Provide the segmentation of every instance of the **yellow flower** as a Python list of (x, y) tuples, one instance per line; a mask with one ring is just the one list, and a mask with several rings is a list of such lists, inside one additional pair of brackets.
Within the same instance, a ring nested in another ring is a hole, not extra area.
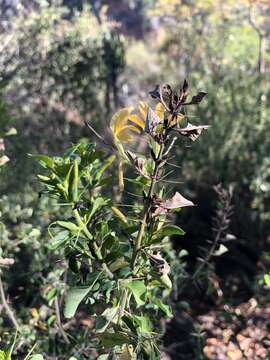
[[(122, 142), (129, 142), (133, 140), (133, 135), (141, 133), (145, 129), (145, 125), (148, 111), (148, 106), (144, 101), (140, 101), (138, 106), (139, 114), (132, 114), (134, 107), (126, 107), (121, 109), (113, 115), (110, 125), (114, 140), (114, 143), (118, 151), (119, 155), (118, 169), (119, 183), (120, 190), (123, 191), (124, 187), (123, 170), (123, 163), (129, 160), (126, 154)], [(163, 104), (158, 103), (155, 108), (155, 112), (161, 120), (164, 120), (166, 110)], [(185, 115), (178, 114), (176, 119), (173, 121), (174, 123), (182, 119)]]
[[(122, 144), (122, 142), (128, 142), (132, 140), (134, 133), (140, 133), (144, 128), (144, 122), (140, 119), (135, 117), (137, 115), (132, 115), (133, 107), (127, 107), (122, 109), (121, 109), (112, 117), (111, 121), (110, 126), (114, 139), (114, 143), (117, 149), (119, 154), (118, 167), (118, 171), (119, 185), (120, 191), (124, 191), (123, 167), (124, 161), (129, 161)], [(137, 125), (138, 127), (134, 126)]]
[(132, 132), (135, 133), (140, 133), (140, 130), (138, 128), (131, 124), (129, 124), (129, 121), (134, 123), (138, 125), (135, 120), (134, 122), (131, 117), (132, 117), (131, 112), (132, 114), (133, 108), (131, 107), (127, 107), (120, 110), (112, 117), (110, 126), (115, 139), (116, 143), (125, 141), (130, 141), (132, 138)]

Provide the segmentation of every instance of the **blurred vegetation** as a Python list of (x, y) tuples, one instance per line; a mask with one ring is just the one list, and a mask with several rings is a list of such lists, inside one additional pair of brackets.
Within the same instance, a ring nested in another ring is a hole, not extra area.
[[(39, 188), (35, 178), (36, 166), (27, 153), (58, 154), (71, 143), (84, 136), (92, 136), (84, 126), (85, 119), (98, 129), (106, 127), (114, 110), (124, 104), (136, 106), (139, 99), (145, 99), (157, 83), (167, 82), (179, 86), (182, 79), (187, 78), (191, 89), (200, 88), (208, 93), (205, 102), (187, 114), (191, 122), (212, 125), (206, 135), (196, 143), (196, 147), (175, 154), (173, 162), (182, 168), (175, 168), (174, 179), (186, 183), (187, 193), (198, 206), (175, 220), (186, 228), (187, 234), (182, 239), (172, 238), (175, 250), (169, 255), (174, 259), (175, 287), (172, 303), (178, 312), (185, 310), (191, 317), (214, 306), (220, 301), (224, 304), (238, 304), (253, 297), (263, 304), (269, 291), (262, 278), (269, 270), (270, 147), (268, 137), (270, 126), (269, 84), (270, 76), (270, 7), (267, 1), (220, 1), (136, 0), (49, 1), (22, 1), (9, 5), (0, 0), (1, 17), (0, 27), (0, 131), (6, 132), (15, 126), (18, 135), (5, 138), (5, 153), (11, 160), (1, 169), (0, 198), (1, 225), (0, 238), (1, 256), (15, 259), (14, 266), (1, 266), (5, 292), (14, 311), (21, 330), (14, 352), (19, 360), (37, 341), (37, 350), (50, 358), (67, 359), (73, 355), (80, 359), (86, 359), (90, 346), (91, 319), (84, 319), (83, 311), (77, 319), (67, 325), (74, 342), (69, 346), (59, 334), (54, 299), (55, 289), (59, 290), (60, 301), (65, 288), (65, 264), (56, 261), (61, 257), (49, 252), (47, 245), (47, 227), (60, 211), (57, 204), (38, 196)], [(213, 186), (219, 183), (226, 189), (233, 188), (232, 204), (233, 212), (227, 232), (230, 239), (226, 245), (228, 251), (211, 259), (211, 267), (204, 267), (205, 273), (190, 286), (185, 285), (200, 264), (197, 257), (204, 257), (212, 245), (207, 241), (214, 238), (213, 222), (219, 202)], [(0, 302), (0, 344), (5, 344), (15, 336), (12, 325)], [(200, 339), (198, 347), (192, 347), (185, 359), (202, 359), (204, 336), (196, 337)], [(217, 301), (216, 290), (209, 278), (216, 278), (223, 293), (223, 298)], [(138, 139), (134, 146), (144, 146), (143, 139)]]

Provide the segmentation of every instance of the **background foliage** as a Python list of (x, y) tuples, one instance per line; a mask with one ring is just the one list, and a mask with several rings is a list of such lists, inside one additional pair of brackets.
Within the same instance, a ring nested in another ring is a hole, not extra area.
[[(49, 357), (63, 359), (73, 355), (83, 359), (92, 345), (88, 342), (93, 320), (84, 316), (83, 307), (76, 320), (64, 322), (74, 340), (70, 346), (58, 332), (56, 290), (60, 306), (65, 288), (65, 263), (58, 262), (61, 256), (49, 251), (47, 227), (61, 211), (55, 202), (38, 196), (39, 189), (35, 176), (37, 172), (36, 164), (27, 154), (37, 152), (52, 155), (61, 153), (72, 142), (84, 136), (91, 137), (84, 125), (86, 119), (98, 129), (108, 126), (111, 115), (118, 106), (126, 104), (136, 106), (138, 99), (148, 99), (148, 93), (157, 83), (168, 82), (178, 86), (184, 78), (188, 79), (191, 89), (199, 88), (208, 92), (205, 102), (188, 114), (191, 122), (196, 124), (197, 119), (211, 126), (203, 140), (199, 140), (194, 147), (176, 153), (173, 161), (182, 168), (176, 168), (173, 176), (175, 180), (184, 182), (186, 193), (199, 206), (176, 217), (176, 222), (184, 226), (186, 233), (184, 237), (172, 239), (174, 249), (167, 254), (173, 259), (175, 276), (172, 305), (179, 314), (187, 314), (195, 319), (198, 314), (217, 308), (218, 304), (237, 305), (252, 298), (262, 304), (269, 289), (261, 279), (269, 270), (269, 191), (270, 187), (269, 156), (269, 64), (270, 8), (266, 1), (227, 1), (123, 0), (119, 1), (107, 0), (49, 2), (21, 0), (11, 4), (1, 0), (0, 39), (0, 131), (6, 131), (15, 126), (17, 135), (5, 139), (5, 152), (11, 160), (1, 171), (0, 200), (1, 221), (0, 242), (3, 257), (14, 258), (14, 265), (1, 268), (5, 291), (15, 313), (22, 331), (15, 349), (18, 358), (27, 352), (36, 341), (39, 351)], [(219, 183), (226, 189), (233, 188), (233, 213), (227, 233), (231, 239), (226, 245), (229, 251), (218, 257), (212, 257), (211, 266), (205, 267), (201, 277), (194, 282), (191, 278), (199, 265), (198, 257), (203, 257), (212, 245), (207, 242), (215, 237), (213, 222), (220, 200), (212, 187)], [(193, 329), (198, 337), (189, 337), (193, 344), (183, 358), (212, 358), (203, 351), (206, 337)], [(1, 320), (0, 340), (4, 345), (15, 336), (11, 323), (0, 304)], [(223, 299), (218, 299), (215, 281), (209, 281), (209, 274), (211, 279), (216, 279), (223, 293)], [(134, 146), (144, 147), (144, 140), (139, 140)], [(174, 335), (174, 342), (179, 342), (179, 335)], [(125, 192), (126, 199), (132, 196)], [(193, 299), (200, 298), (200, 304)]]

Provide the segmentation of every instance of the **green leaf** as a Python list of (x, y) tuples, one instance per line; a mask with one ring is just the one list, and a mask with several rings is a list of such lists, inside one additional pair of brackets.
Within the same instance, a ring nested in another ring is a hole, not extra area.
[(54, 236), (52, 236), (48, 245), (49, 249), (54, 250), (58, 249), (59, 248), (65, 243), (69, 240), (69, 232), (66, 230), (64, 230), (59, 232)]
[(44, 360), (44, 359), (43, 355), (39, 354), (33, 354), (30, 358), (29, 360)]
[(98, 210), (104, 205), (106, 204), (106, 202), (103, 198), (99, 197), (100, 198), (96, 198), (93, 203), (92, 206), (89, 216), (89, 221), (92, 217), (96, 212)]
[(59, 226), (68, 230), (72, 232), (78, 233), (76, 232), (80, 231), (80, 229), (77, 225), (71, 222), (65, 221), (56, 221), (55, 224), (59, 225)]
[(0, 360), (11, 360), (11, 357), (9, 357), (8, 351), (0, 350)]
[(264, 277), (264, 281), (267, 286), (270, 286), (270, 274), (265, 274)]
[(160, 310), (164, 312), (167, 317), (172, 317), (172, 312), (171, 307), (163, 303), (160, 299), (155, 298), (153, 299), (152, 300), (152, 301)]
[(93, 288), (102, 273), (101, 271), (96, 277), (93, 282), (90, 286), (83, 286), (70, 288), (67, 293), (65, 298), (64, 315), (66, 318), (70, 318), (74, 316), (78, 307), (81, 302), (86, 296)]
[(69, 289), (65, 299), (64, 314), (65, 318), (70, 318), (74, 316), (78, 307), (81, 302), (86, 296), (90, 291), (92, 288), (92, 286), (88, 287), (81, 287), (71, 288)]
[(5, 136), (10, 136), (17, 135), (17, 130), (13, 127), (9, 129), (5, 134)]
[(77, 202), (78, 200), (78, 195), (79, 177), (79, 169), (77, 160), (74, 160), (74, 161), (69, 178), (68, 191), (70, 199), (73, 202)]
[(143, 280), (134, 280), (136, 281), (131, 281), (124, 284), (125, 287), (129, 289), (132, 293), (135, 299), (135, 300), (138, 305), (142, 305), (145, 303), (147, 294), (147, 289), (145, 285)]
[(153, 330), (153, 326), (150, 320), (147, 316), (140, 316), (132, 315), (132, 319), (134, 320), (137, 325), (138, 329), (137, 332), (146, 333), (151, 333)]
[(29, 156), (34, 158), (34, 159), (38, 160), (38, 161), (43, 167), (48, 168), (52, 168), (54, 164), (54, 160), (48, 156), (44, 155), (34, 154), (28, 154)]
[(118, 312), (119, 307), (117, 305), (116, 307), (108, 308), (99, 316), (96, 319), (96, 333), (104, 333), (104, 332), (108, 327), (112, 321), (113, 321), (116, 316)]
[(182, 258), (188, 255), (188, 251), (184, 249), (183, 249), (179, 252), (178, 257), (181, 258)]
[(103, 354), (101, 355), (96, 359), (99, 360), (108, 360), (109, 359), (109, 355), (107, 354)]
[(155, 233), (155, 237), (162, 237), (176, 235), (181, 235), (179, 236), (185, 235), (185, 233), (181, 228), (176, 225), (164, 225), (159, 231)]
[(118, 345), (122, 345), (130, 342), (130, 341), (129, 337), (121, 333), (115, 333), (105, 332), (97, 336), (100, 338), (102, 345), (108, 348), (113, 347)]
[(172, 283), (168, 275), (167, 274), (163, 274), (159, 279), (163, 286), (164, 285), (167, 289), (171, 290), (172, 288)]
[(102, 176), (104, 172), (112, 163), (116, 158), (116, 156), (115, 155), (111, 155), (110, 157), (105, 160), (102, 167), (97, 171), (96, 175), (96, 179), (99, 181)]

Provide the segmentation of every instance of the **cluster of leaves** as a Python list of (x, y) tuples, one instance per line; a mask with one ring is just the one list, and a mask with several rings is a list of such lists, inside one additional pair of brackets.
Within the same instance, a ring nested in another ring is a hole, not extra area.
[[(70, 288), (66, 295), (64, 313), (67, 318), (74, 316), (79, 305), (84, 299), (96, 319), (94, 332), (102, 348), (107, 349), (119, 359), (124, 355), (128, 358), (157, 359), (160, 355), (157, 344), (160, 335), (159, 312), (170, 318), (171, 311), (165, 300), (173, 287), (169, 276), (170, 266), (161, 252), (170, 235), (184, 235), (184, 230), (169, 222), (168, 215), (187, 206), (193, 206), (192, 202), (177, 192), (170, 198), (165, 198), (166, 189), (161, 185), (162, 179), (166, 174), (166, 165), (177, 138), (172, 135), (177, 134), (195, 141), (207, 126), (195, 126), (185, 122), (184, 108), (189, 105), (198, 104), (206, 94), (201, 91), (188, 102), (188, 85), (185, 80), (179, 91), (175, 91), (168, 85), (159, 86), (149, 94), (158, 102), (155, 111), (142, 102), (139, 104), (140, 116), (133, 112), (133, 108), (122, 109), (112, 117), (111, 128), (113, 138), (112, 149), (116, 153), (108, 157), (96, 150), (94, 145), (83, 141), (69, 148), (63, 157), (51, 158), (42, 154), (34, 156), (47, 171), (46, 175), (37, 175), (44, 186), (42, 193), (56, 198), (66, 209), (66, 218), (57, 220), (50, 225), (49, 230), (51, 237), (50, 245), (52, 249), (63, 249), (72, 275), (70, 279)], [(120, 191), (124, 188), (122, 163), (130, 164), (138, 175), (135, 179), (127, 179), (136, 184), (144, 198), (141, 204), (130, 205), (131, 210), (124, 213), (118, 208), (129, 204), (116, 204), (112, 193), (109, 199), (104, 193), (104, 189), (112, 184), (112, 177), (107, 175), (106, 170), (117, 157), (119, 164)], [(150, 156), (135, 153), (126, 148), (126, 143), (134, 139), (134, 134), (142, 131), (147, 135)], [(95, 132), (99, 138), (106, 142)]]

